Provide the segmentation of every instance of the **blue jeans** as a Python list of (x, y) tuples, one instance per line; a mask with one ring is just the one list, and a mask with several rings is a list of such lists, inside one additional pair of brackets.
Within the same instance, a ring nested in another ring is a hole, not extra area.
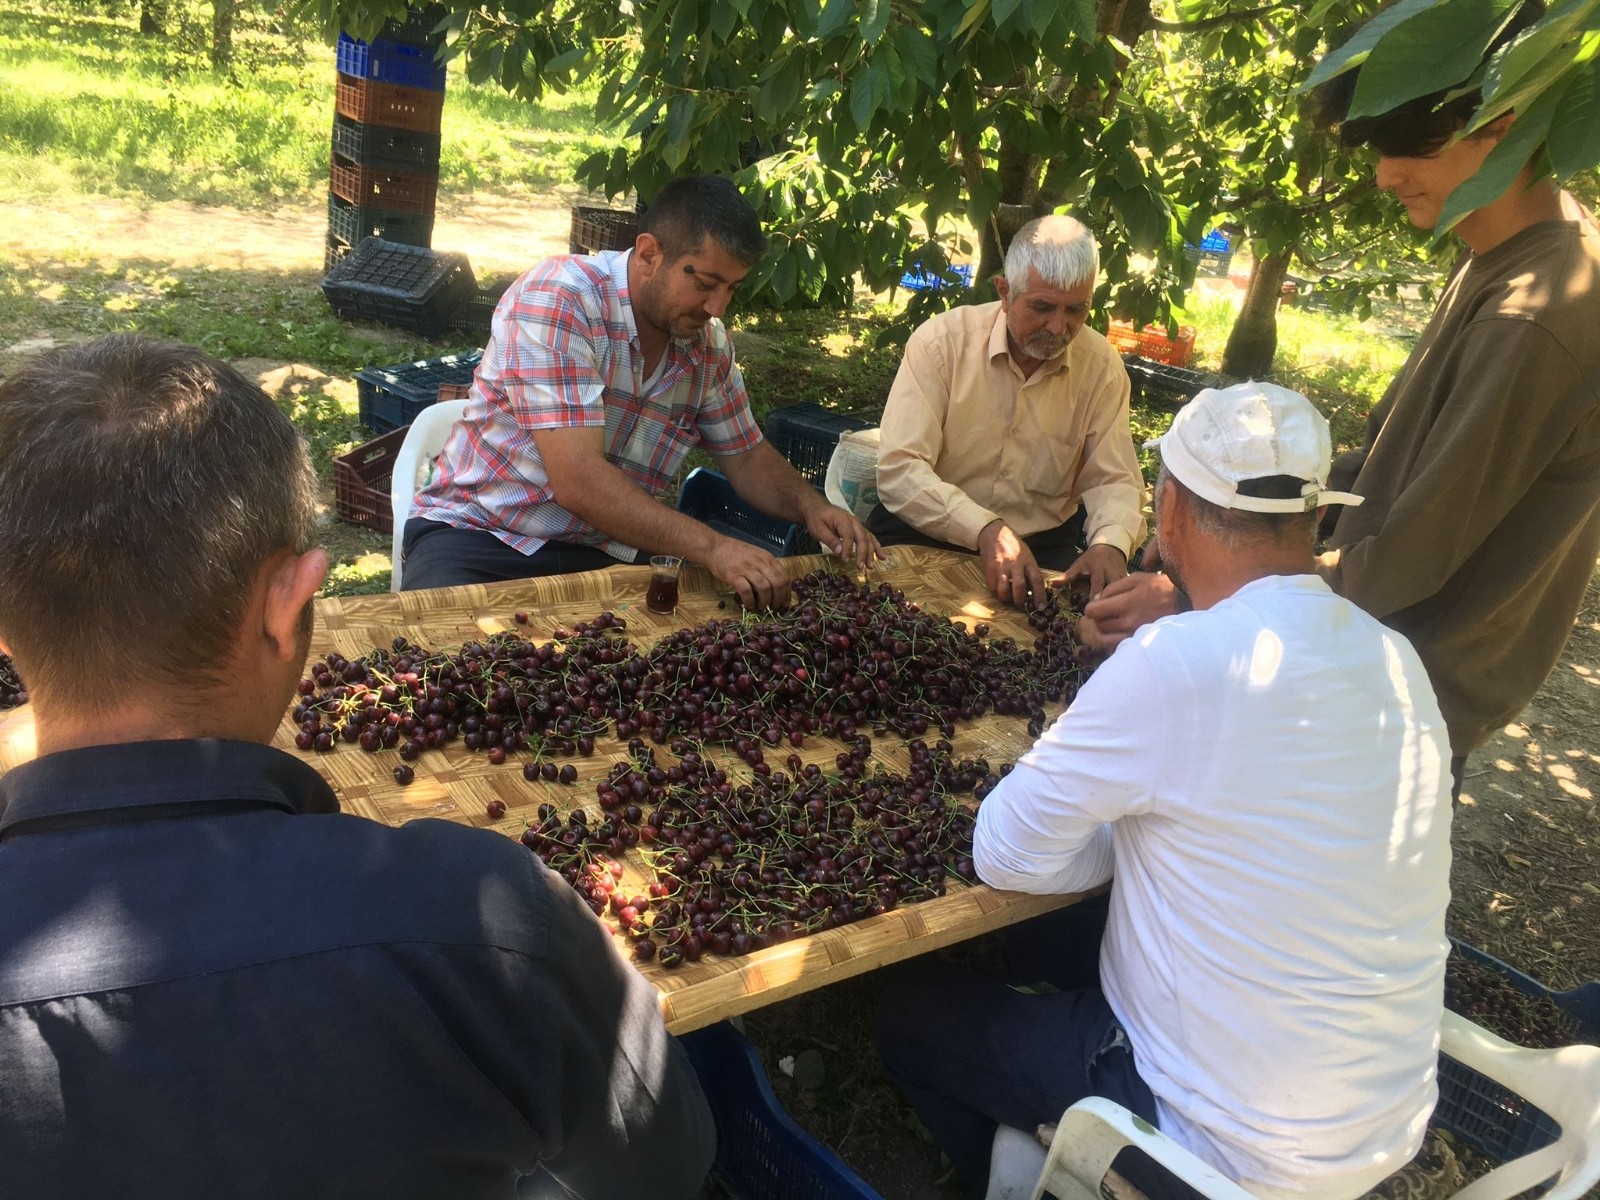
[(621, 565), (621, 561), (597, 547), (549, 541), (531, 556), (514, 549), (488, 531), (453, 527), (443, 523), (415, 517), (409, 519), (404, 527), (402, 549), (403, 566), (401, 591), (407, 591), (583, 572)]
[[(1158, 1124), (1154, 1097), (1138, 1072), (1134, 1051), (1099, 987), (1097, 961), (1105, 917), (1104, 896), (1017, 926), (1010, 934), (1005, 972), (1015, 984), (1047, 983), (1063, 990), (1048, 994), (1021, 993), (1005, 980), (934, 964), (910, 964), (884, 993), (876, 1040), (886, 1071), (910, 1098), (922, 1120), (975, 1196), (984, 1192), (995, 1128), (1002, 1123), (1030, 1133), (1040, 1124), (1055, 1124), (1068, 1106), (1090, 1095), (1111, 1099), (1152, 1124)], [(1115, 1166), (1153, 1200), (1189, 1200), (1198, 1195), (1137, 1152), (1125, 1151)]]

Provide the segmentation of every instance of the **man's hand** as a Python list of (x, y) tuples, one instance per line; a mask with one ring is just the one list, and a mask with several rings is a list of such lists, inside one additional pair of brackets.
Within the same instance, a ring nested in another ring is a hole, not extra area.
[(1108, 585), (1127, 576), (1128, 572), (1127, 558), (1116, 547), (1102, 543), (1090, 547), (1081, 554), (1067, 570), (1060, 582), (1064, 586), (1069, 586), (1077, 579), (1084, 577), (1088, 579), (1090, 600), (1097, 598)]
[(1043, 599), (1044, 578), (1031, 550), (1002, 520), (997, 519), (984, 527), (978, 537), (978, 552), (984, 567), (986, 584), (990, 592), (1002, 601), (1026, 608), (1030, 594)]
[(853, 514), (838, 506), (824, 503), (808, 510), (805, 515), (806, 529), (819, 544), (842, 560), (853, 561), (858, 569), (867, 570), (882, 557), (881, 547), (878, 541)]
[(722, 537), (704, 564), (715, 577), (733, 588), (745, 606), (753, 608), (771, 608), (785, 606), (790, 598), (790, 580), (782, 562), (764, 550), (734, 538)]
[(1176, 612), (1175, 588), (1168, 577), (1162, 574), (1138, 572), (1109, 584), (1102, 593), (1085, 608), (1083, 621), (1078, 626), (1080, 640), (1091, 648), (1109, 651), (1143, 625)]

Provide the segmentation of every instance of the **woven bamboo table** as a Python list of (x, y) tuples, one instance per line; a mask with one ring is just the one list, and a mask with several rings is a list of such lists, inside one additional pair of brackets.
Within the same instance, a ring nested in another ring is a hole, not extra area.
[[(674, 629), (738, 615), (737, 600), (700, 567), (684, 570), (678, 610), (671, 616), (654, 615), (643, 604), (650, 571), (644, 567), (619, 567), (577, 575), (426, 591), (318, 600), (312, 659), (334, 650), (352, 659), (401, 635), (429, 649), (453, 650), (464, 642), (509, 629), (538, 641), (609, 609), (626, 621), (628, 638), (643, 649)], [(1037, 897), (952, 881), (947, 895), (736, 958), (707, 957), (671, 971), (654, 962), (639, 967), (661, 993), (663, 1013), (672, 1032), (683, 1032), (996, 929), (1076, 901), (1077, 895)], [(580, 780), (573, 786), (525, 781), (520, 754), (498, 767), (456, 743), (415, 759), (416, 780), (402, 788), (390, 776), (399, 756), (391, 750), (371, 755), (342, 742), (332, 754), (306, 754), (293, 748), (294, 728), (287, 715), (272, 744), (313, 763), (335, 788), (344, 810), (395, 826), (422, 817), (441, 818), (517, 836), (542, 802), (599, 813), (593, 786), (627, 750), (612, 738), (600, 739), (593, 757), (561, 760), (577, 765)], [(887, 582), (924, 607), (1030, 645), (1035, 635), (1020, 612), (993, 604), (973, 557), (918, 547), (894, 547), (869, 580)], [(960, 727), (954, 742), (958, 755), (986, 755), (994, 766), (1017, 759), (1031, 744), (1023, 719), (991, 715)], [(30, 707), (0, 719), (0, 772), (34, 755)], [(898, 737), (874, 738), (873, 758), (901, 774), (910, 763)], [(797, 754), (830, 770), (841, 744), (815, 736)], [(629, 852), (622, 888), (642, 891), (649, 877), (641, 859)], [(793, 578), (829, 566), (832, 560), (817, 556), (783, 560)], [(707, 753), (733, 774), (743, 765), (712, 747)], [(506, 815), (491, 821), (486, 808), (494, 798), (506, 803)], [(517, 612), (527, 613), (527, 625), (516, 623)]]

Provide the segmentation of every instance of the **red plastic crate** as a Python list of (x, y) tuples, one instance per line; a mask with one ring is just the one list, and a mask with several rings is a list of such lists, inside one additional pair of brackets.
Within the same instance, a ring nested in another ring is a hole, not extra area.
[(336, 110), (338, 114), (355, 121), (424, 133), (438, 133), (441, 125), (444, 93), (390, 84), (338, 74), (336, 91)]
[(1122, 354), (1139, 354), (1141, 335), (1131, 322), (1113, 320), (1109, 324), (1106, 336), (1112, 347)]
[(408, 425), (393, 430), (333, 460), (333, 476), (336, 514), (343, 520), (369, 528), (378, 533), (389, 534), (393, 532), (393, 522), (390, 486), (394, 462), (409, 430)]
[(1139, 334), (1138, 354), (1142, 357), (1174, 366), (1185, 366), (1192, 360), (1195, 335), (1195, 328), (1187, 326), (1180, 327), (1176, 338), (1169, 337), (1164, 327), (1149, 325)]
[(429, 174), (397, 171), (381, 166), (363, 166), (334, 154), (330, 164), (330, 191), (352, 204), (374, 207), (392, 213), (408, 213), (430, 216), (435, 212), (438, 187), (437, 173)]

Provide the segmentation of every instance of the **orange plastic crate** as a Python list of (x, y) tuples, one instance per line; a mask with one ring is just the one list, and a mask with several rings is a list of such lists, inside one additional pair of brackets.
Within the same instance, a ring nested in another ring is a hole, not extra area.
[(1180, 327), (1176, 338), (1169, 337), (1163, 326), (1151, 325), (1139, 333), (1137, 353), (1144, 358), (1174, 366), (1185, 366), (1192, 360), (1195, 335), (1195, 328), (1187, 326)]
[(441, 123), (444, 93), (356, 78), (339, 73), (336, 88), (336, 110), (338, 114), (354, 121), (423, 133), (439, 133)]
[(1141, 339), (1140, 333), (1131, 322), (1113, 320), (1109, 324), (1106, 336), (1112, 347), (1122, 354), (1139, 354)]
[(429, 174), (396, 171), (380, 166), (363, 166), (334, 155), (330, 164), (330, 189), (336, 195), (353, 204), (378, 208), (386, 211), (431, 216), (435, 211), (438, 186), (437, 172)]

